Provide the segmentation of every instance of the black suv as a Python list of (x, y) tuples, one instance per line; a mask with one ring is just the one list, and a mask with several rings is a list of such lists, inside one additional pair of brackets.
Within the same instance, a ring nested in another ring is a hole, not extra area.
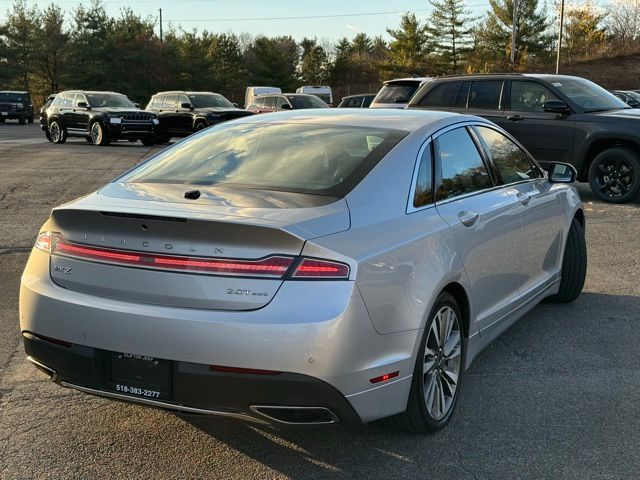
[(442, 110), (476, 115), (489, 119), (504, 128), (525, 146), (544, 167), (555, 161), (572, 163), (578, 171), (578, 181), (588, 181), (595, 195), (606, 202), (623, 203), (636, 198), (640, 190), (640, 111), (629, 107), (615, 96), (594, 83), (582, 78), (556, 75), (512, 74), (485, 74), (478, 75), (443, 77), (423, 85), (412, 98), (407, 108)]
[(34, 119), (33, 107), (29, 92), (24, 91), (0, 91), (0, 123), (4, 123), (8, 119), (17, 119), (22, 126), (27, 122), (33, 123)]
[(107, 145), (112, 141), (121, 139), (132, 141), (141, 140), (143, 144), (148, 146), (153, 145), (155, 138), (155, 129), (158, 121), (155, 115), (140, 109), (123, 94), (112, 92), (82, 91), (65, 91), (58, 94), (43, 115), (46, 120), (44, 131), (48, 138), (54, 143), (64, 143), (70, 136), (84, 137), (87, 141), (96, 145)]
[(240, 117), (251, 115), (251, 113), (238, 108), (222, 95), (210, 92), (199, 92), (169, 91), (156, 93), (147, 104), (146, 110), (157, 115), (159, 121), (158, 136), (158, 143), (165, 143), (170, 141), (171, 137), (184, 137), (209, 126)]

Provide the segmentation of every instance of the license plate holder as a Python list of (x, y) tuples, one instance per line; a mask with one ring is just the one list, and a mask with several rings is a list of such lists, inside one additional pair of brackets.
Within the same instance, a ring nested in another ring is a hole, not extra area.
[(109, 352), (108, 358), (107, 381), (107, 388), (117, 393), (129, 396), (142, 398), (167, 400), (171, 398), (172, 366), (171, 361), (141, 355), (115, 352)]

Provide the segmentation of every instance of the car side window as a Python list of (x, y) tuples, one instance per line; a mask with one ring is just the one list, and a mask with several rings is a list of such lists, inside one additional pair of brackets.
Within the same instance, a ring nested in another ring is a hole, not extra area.
[(429, 91), (427, 93), (418, 103), (421, 106), (446, 107), (454, 107), (456, 103), (461, 86), (463, 82), (456, 81), (458, 82), (446, 82), (436, 86)]
[(157, 109), (161, 108), (164, 97), (165, 96), (156, 96), (158, 97), (154, 97), (151, 102), (149, 108)]
[(270, 109), (274, 109), (275, 107), (275, 97), (271, 96), (267, 96), (269, 97), (265, 97), (264, 100), (263, 108)]
[(286, 104), (288, 104), (288, 102), (285, 97), (276, 97), (276, 108), (278, 109), (282, 109), (282, 106)]
[(78, 106), (79, 103), (84, 102), (88, 105), (88, 102), (84, 94), (76, 94), (75, 101), (75, 106)]
[(493, 187), (492, 180), (475, 143), (464, 126), (441, 134), (434, 142), (434, 153), (440, 169), (440, 181), (436, 193), (436, 200), (441, 200)]
[(191, 104), (191, 102), (187, 97), (186, 95), (180, 95), (178, 99), (178, 107), (181, 108), (182, 108), (182, 104), (186, 103)]
[(365, 97), (362, 104), (362, 108), (368, 108), (372, 102), (374, 97), (368, 96), (370, 97)]
[(540, 173), (528, 156), (521, 148), (510, 139), (500, 132), (488, 127), (478, 126), (474, 128), (490, 154), (494, 163), (497, 168), (504, 183), (507, 184), (540, 177)]
[(62, 97), (64, 96), (60, 94), (56, 96), (51, 103), (51, 106), (58, 106), (62, 105), (64, 97)]
[(162, 106), (163, 109), (173, 109), (177, 108), (177, 102), (178, 96), (176, 95), (169, 95), (164, 98), (164, 100)]
[(536, 82), (526, 81), (513, 81), (511, 85), (511, 93), (510, 98), (512, 110), (530, 112), (543, 112), (543, 105), (546, 101), (553, 100), (558, 100), (557, 96), (552, 93), (547, 87)]
[(75, 94), (71, 93), (68, 93), (63, 95), (61, 106), (64, 107), (73, 107), (74, 105)]
[(413, 200), (413, 206), (416, 208), (427, 205), (433, 202), (432, 179), (433, 179), (432, 168), (432, 162), (431, 143), (425, 149), (420, 159)]
[(499, 80), (498, 81), (491, 80), (487, 81), (473, 81), (471, 84), (468, 101), (468, 108), (496, 110), (500, 109), (500, 102), (502, 91), (503, 81)]

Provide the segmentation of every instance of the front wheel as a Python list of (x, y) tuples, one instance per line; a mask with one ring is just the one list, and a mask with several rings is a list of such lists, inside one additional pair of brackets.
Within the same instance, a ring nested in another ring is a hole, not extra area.
[(153, 146), (155, 142), (153, 137), (146, 137), (140, 140), (144, 146)]
[(462, 371), (463, 343), (462, 318), (458, 304), (454, 297), (447, 292), (442, 292), (438, 297), (426, 323), (414, 371), (412, 384), (406, 411), (391, 418), (396, 426), (403, 430), (416, 433), (430, 433), (441, 429), (448, 423), (456, 405), (460, 388), (460, 380)]
[(548, 297), (547, 301), (558, 303), (570, 303), (577, 299), (581, 293), (585, 282), (587, 267), (587, 253), (585, 237), (585, 232), (578, 220), (574, 218), (570, 227), (566, 244), (563, 258), (559, 291), (555, 295)]
[(206, 123), (202, 121), (199, 122), (194, 125), (194, 133), (202, 130), (207, 127)]
[(45, 135), (48, 141), (51, 142), (52, 142), (51, 134), (50, 134), (49, 130), (45, 130)]
[(19, 124), (21, 125), (25, 125), (26, 123), (26, 119), (23, 115), (22, 117), (19, 117)]
[(588, 176), (590, 185), (593, 192), (600, 200), (610, 203), (625, 203), (634, 199), (640, 192), (640, 161), (637, 153), (629, 148), (618, 147), (608, 149), (597, 155), (589, 167)]
[(34, 119), (32, 116), (28, 118), (28, 122), (29, 124), (33, 124), (34, 123)]
[(94, 145), (101, 146), (107, 145), (109, 142), (107, 135), (103, 127), (100, 122), (96, 122), (92, 124), (90, 131), (91, 136), (91, 140)]
[(66, 139), (66, 134), (63, 128), (56, 119), (49, 126), (49, 132), (52, 142), (56, 144), (60, 144), (65, 143)]

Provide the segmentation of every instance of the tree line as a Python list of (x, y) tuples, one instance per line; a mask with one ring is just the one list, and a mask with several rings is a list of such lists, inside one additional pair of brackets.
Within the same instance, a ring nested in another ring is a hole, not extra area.
[[(336, 99), (348, 94), (375, 92), (384, 80), (400, 76), (463, 73), (538, 69), (551, 64), (555, 54), (557, 31), (557, 14), (535, 0), (517, 0), (515, 63), (510, 63), (514, 0), (490, 0), (490, 10), (481, 17), (476, 17), (465, 7), (464, 0), (429, 0), (434, 12), (424, 19), (410, 13), (403, 15), (398, 26), (387, 29), (388, 38), (359, 33), (352, 40), (345, 38), (332, 42), (309, 38), (298, 41), (287, 35), (272, 37), (261, 35), (209, 32), (170, 27), (161, 40), (156, 32), (156, 19), (140, 17), (129, 8), (124, 8), (117, 17), (109, 16), (101, 0), (93, 0), (67, 12), (54, 3), (42, 9), (26, 0), (16, 0), (0, 26), (0, 89), (13, 88), (29, 90), (38, 104), (50, 93), (70, 88), (120, 91), (142, 104), (156, 91), (171, 89), (216, 91), (241, 104), (246, 85), (275, 85), (289, 92), (301, 85), (332, 85)], [(568, 8), (565, 17), (562, 62), (579, 62), (610, 54), (632, 53), (640, 51), (640, 0), (617, 0), (607, 9), (587, 4)]]

